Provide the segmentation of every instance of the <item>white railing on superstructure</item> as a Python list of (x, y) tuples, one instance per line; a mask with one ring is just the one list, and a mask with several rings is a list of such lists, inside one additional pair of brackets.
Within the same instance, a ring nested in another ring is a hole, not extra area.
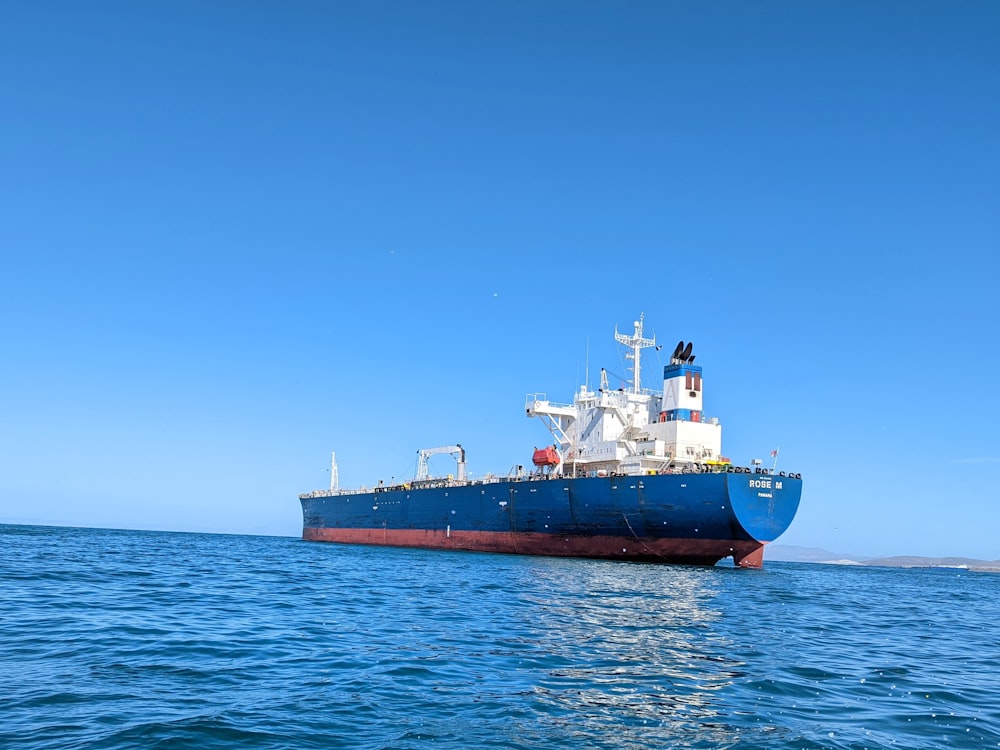
[(570, 409), (574, 408), (574, 405), (569, 403), (553, 402), (548, 401), (545, 393), (533, 393), (526, 395), (525, 407), (526, 409), (530, 406), (536, 403), (543, 403), (551, 407), (559, 409)]

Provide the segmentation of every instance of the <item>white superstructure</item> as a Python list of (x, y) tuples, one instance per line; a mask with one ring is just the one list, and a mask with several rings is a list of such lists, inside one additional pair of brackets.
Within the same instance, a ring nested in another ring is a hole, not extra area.
[(606, 374), (602, 369), (601, 386), (596, 392), (582, 384), (571, 405), (549, 402), (543, 394), (530, 394), (526, 402), (527, 416), (540, 418), (551, 432), (560, 461), (551, 471), (570, 476), (600, 475), (605, 473), (642, 474), (700, 470), (709, 465), (728, 464), (729, 460), (721, 455), (721, 426), (717, 419), (705, 419), (702, 405), (703, 389), (702, 368), (693, 364), (692, 345), (679, 342), (664, 370), (662, 392), (642, 389), (640, 379), (641, 350), (655, 346), (655, 338), (643, 337), (643, 319), (641, 315), (631, 336), (614, 331), (616, 340), (628, 348), (627, 358), (632, 360), (633, 379), (630, 388), (609, 389)]

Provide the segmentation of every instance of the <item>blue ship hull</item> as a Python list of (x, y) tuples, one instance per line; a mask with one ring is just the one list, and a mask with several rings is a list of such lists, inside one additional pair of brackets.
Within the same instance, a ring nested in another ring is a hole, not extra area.
[(799, 477), (740, 471), (731, 472), (573, 478), (538, 478), (459, 483), (443, 481), (348, 492), (315, 492), (300, 496), (303, 512), (303, 536), (305, 540), (351, 543), (711, 565), (728, 556), (742, 567), (761, 567), (763, 546), (787, 530), (799, 505), (802, 483)]

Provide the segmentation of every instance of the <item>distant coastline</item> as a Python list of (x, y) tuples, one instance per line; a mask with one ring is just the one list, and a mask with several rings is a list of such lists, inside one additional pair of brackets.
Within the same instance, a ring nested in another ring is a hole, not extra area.
[(806, 562), (822, 564), (909, 568), (934, 568), (968, 570), (978, 572), (1000, 572), (1000, 560), (989, 561), (972, 558), (956, 557), (895, 556), (875, 558), (844, 553), (837, 553), (819, 548), (777, 544), (768, 546), (765, 554), (767, 560), (790, 562)]

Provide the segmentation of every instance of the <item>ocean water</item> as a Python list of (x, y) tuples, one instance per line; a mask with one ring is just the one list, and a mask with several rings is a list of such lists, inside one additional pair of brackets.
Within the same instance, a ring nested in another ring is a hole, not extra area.
[(51, 748), (1000, 748), (1000, 575), (954, 570), (908, 570), (769, 563), (762, 572), (316, 544), (283, 538), (13, 526), (0, 526), (0, 748)]

